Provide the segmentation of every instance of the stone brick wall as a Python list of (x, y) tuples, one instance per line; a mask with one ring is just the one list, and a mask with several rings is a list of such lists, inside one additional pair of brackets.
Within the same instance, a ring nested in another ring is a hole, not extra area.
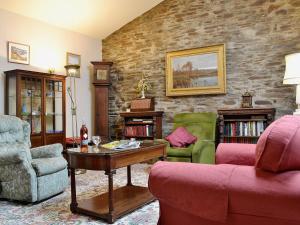
[[(110, 99), (110, 109), (111, 123), (115, 123), (118, 113), (125, 110), (132, 99), (138, 96), (135, 89), (141, 73), (145, 73), (149, 78), (153, 88), (148, 95), (155, 96), (156, 104), (156, 110), (165, 110), (164, 126), (164, 134), (168, 133), (171, 128), (173, 115), (180, 112), (194, 112), (211, 111), (215, 112), (219, 108), (232, 108), (240, 106), (242, 92), (246, 90), (254, 92), (254, 107), (275, 107), (277, 111), (276, 117), (292, 113), (295, 107), (295, 87), (282, 84), (285, 66), (284, 55), (300, 51), (300, 0), (166, 0), (160, 4), (115, 32), (103, 40), (103, 59), (114, 62), (112, 74), (112, 83)], [(167, 52), (213, 45), (221, 43), (226, 43), (227, 89), (227, 95), (204, 95), (181, 97), (165, 97), (165, 56)]]

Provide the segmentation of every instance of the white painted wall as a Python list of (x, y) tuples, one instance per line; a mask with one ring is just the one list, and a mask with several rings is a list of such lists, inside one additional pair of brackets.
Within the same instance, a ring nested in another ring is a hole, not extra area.
[[(42, 22), (5, 11), (0, 9), (0, 114), (4, 114), (4, 81), (5, 79), (3, 71), (15, 69), (33, 70), (47, 73), (49, 68), (55, 68), (55, 73), (65, 75), (64, 65), (66, 64), (66, 52), (70, 52), (81, 55), (81, 78), (76, 80), (77, 84), (78, 122), (79, 129), (83, 119), (85, 121), (90, 131), (94, 130), (92, 125), (93, 113), (93, 104), (92, 93), (93, 87), (91, 81), (92, 76), (90, 72), (91, 66), (90, 61), (98, 61), (102, 58), (101, 53), (102, 51), (101, 40), (91, 38), (81, 34), (59, 28)], [(8, 63), (7, 58), (7, 41), (11, 41), (30, 45), (30, 65), (24, 65), (20, 64)], [(71, 123), (70, 102), (67, 96), (67, 136), (71, 136)], [(70, 84), (67, 79), (67, 86)]]

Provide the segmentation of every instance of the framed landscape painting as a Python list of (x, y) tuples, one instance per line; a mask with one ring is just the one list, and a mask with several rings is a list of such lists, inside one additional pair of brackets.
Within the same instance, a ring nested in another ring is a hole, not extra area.
[(30, 46), (28, 45), (12, 42), (8, 42), (8, 62), (24, 64), (29, 64), (30, 62)]
[(166, 58), (166, 96), (173, 96), (196, 95), (209, 94), (226, 94), (226, 73), (225, 50), (225, 44), (212, 46), (172, 52), (167, 53)]

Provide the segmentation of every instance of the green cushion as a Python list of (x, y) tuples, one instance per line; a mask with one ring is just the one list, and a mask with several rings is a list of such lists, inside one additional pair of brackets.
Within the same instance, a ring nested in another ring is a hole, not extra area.
[(180, 157), (167, 157), (167, 161), (174, 162), (191, 162), (191, 158), (189, 157), (190, 158)]
[(183, 157), (190, 157), (191, 159), (192, 154), (192, 150), (194, 146), (194, 144), (193, 144), (191, 145), (190, 145), (186, 148), (175, 148), (171, 147), (167, 148), (167, 154), (168, 156)]
[(184, 127), (192, 134), (198, 137), (198, 140), (215, 140), (215, 135), (216, 119), (217, 117), (215, 113), (212, 113), (209, 112), (205, 113), (184, 113), (178, 114), (174, 116), (174, 130), (178, 127)]

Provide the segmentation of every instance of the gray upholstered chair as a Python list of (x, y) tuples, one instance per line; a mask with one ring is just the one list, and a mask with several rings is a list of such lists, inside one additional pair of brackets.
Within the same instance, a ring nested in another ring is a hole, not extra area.
[(67, 163), (61, 154), (63, 148), (61, 144), (56, 144), (30, 149), (30, 124), (16, 117), (4, 115), (0, 115), (0, 198), (14, 200), (30, 202), (34, 202), (46, 199), (54, 195), (64, 191), (68, 184)]

